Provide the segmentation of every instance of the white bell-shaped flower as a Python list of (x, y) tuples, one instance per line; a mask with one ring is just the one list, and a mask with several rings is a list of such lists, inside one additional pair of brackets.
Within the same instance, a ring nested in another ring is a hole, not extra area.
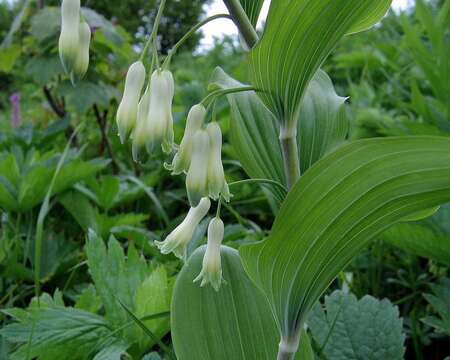
[(147, 86), (145, 91), (139, 102), (138, 106), (137, 117), (137, 122), (134, 130), (132, 134), (132, 154), (134, 161), (138, 162), (139, 158), (139, 149), (143, 146), (145, 146), (146, 141), (146, 137), (149, 131), (147, 128), (149, 126), (149, 122), (147, 120), (150, 104), (150, 86)]
[(77, 55), (71, 75), (71, 80), (73, 84), (83, 78), (88, 69), (89, 63), (89, 49), (91, 37), (91, 31), (89, 25), (84, 21), (82, 21), (79, 27), (79, 40), (78, 51)]
[(147, 117), (139, 118), (133, 136), (133, 153), (137, 156), (139, 152), (146, 148), (147, 152), (151, 153), (156, 146), (161, 146), (164, 152), (168, 153), (172, 152), (174, 135), (173, 129), (172, 104), (174, 93), (174, 80), (171, 72), (167, 70), (157, 70), (152, 73), (150, 84), (150, 95)]
[(219, 124), (213, 121), (212, 123), (208, 124), (206, 131), (208, 132), (210, 149), (209, 152), (207, 172), (208, 192), (209, 195), (212, 199), (217, 200), (221, 194), (227, 202), (230, 198), (229, 188), (225, 178), (221, 155), (222, 143), (222, 135)]
[(197, 206), (201, 198), (208, 196), (207, 169), (208, 171), (208, 160), (210, 149), (210, 144), (208, 133), (204, 130), (198, 130), (195, 134), (193, 138), (192, 154), (191, 161), (186, 179), (186, 186), (188, 198), (191, 206)]
[(140, 96), (145, 80), (146, 73), (144, 65), (140, 60), (131, 65), (127, 73), (125, 83), (125, 87), (122, 99), (119, 105), (116, 117), (116, 120), (119, 132), (121, 142), (124, 143), (135, 126), (137, 115)]
[(201, 280), (200, 287), (209, 284), (217, 291), (218, 291), (223, 280), (222, 276), (221, 257), (220, 250), (224, 235), (224, 225), (221, 219), (217, 217), (211, 220), (208, 227), (207, 245), (205, 254), (203, 260), (202, 269), (199, 275), (194, 280), (195, 283)]
[(201, 129), (206, 115), (206, 111), (205, 107), (201, 104), (197, 104), (192, 107), (189, 112), (187, 118), (185, 132), (179, 147), (178, 151), (174, 157), (172, 165), (168, 168), (172, 170), (172, 174), (177, 175), (183, 172), (187, 173), (189, 169), (191, 162), (193, 143), (193, 138), (196, 131)]
[(80, 30), (79, 32), (80, 22), (80, 0), (63, 0), (61, 4), (61, 31), (59, 39), (59, 53), (62, 64), (67, 74), (71, 74), (78, 55), (79, 40)]
[(186, 253), (187, 245), (192, 239), (195, 229), (208, 212), (211, 204), (209, 198), (203, 198), (196, 207), (192, 207), (189, 211), (186, 217), (181, 224), (176, 227), (166, 238), (165, 240), (161, 242), (155, 241), (156, 246), (160, 249), (161, 253), (166, 254), (173, 252), (178, 258), (186, 260)]

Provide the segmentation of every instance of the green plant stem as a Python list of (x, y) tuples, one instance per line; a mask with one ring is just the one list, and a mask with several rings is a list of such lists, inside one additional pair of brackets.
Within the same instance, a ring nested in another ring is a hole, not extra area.
[[(157, 35), (160, 21), (165, 6), (166, 0), (161, 0), (155, 20), (153, 27), (152, 32), (142, 52), (139, 60), (142, 62), (148, 51), (150, 44), (153, 44), (153, 55), (157, 51), (156, 46)], [(158, 67), (159, 67), (159, 60), (156, 54), (156, 59)]]
[(239, 0), (223, 0), (235, 24), (238, 28), (243, 38), (247, 44), (250, 49), (257, 43), (259, 39), (255, 29), (251, 23), (241, 4)]
[(231, 16), (228, 14), (217, 14), (210, 17), (209, 17), (195, 25), (171, 48), (164, 62), (162, 67), (165, 68), (169, 65), (172, 57), (176, 52), (180, 46), (184, 44), (184, 42), (198, 30), (206, 24), (212, 21), (220, 18), (224, 18), (228, 19), (233, 20)]
[(290, 190), (300, 177), (300, 165), (298, 152), (297, 137), (297, 122), (292, 122), (294, 123), (282, 124), (280, 132), (280, 140), (282, 151), (283, 162), (286, 181), (287, 189)]
[(253, 179), (248, 179), (236, 181), (228, 184), (230, 188), (231, 186), (247, 183), (262, 183), (271, 184), (276, 186), (283, 190), (284, 193), (287, 193), (287, 190), (284, 185), (283, 185), (277, 181), (269, 179), (257, 178)]
[(282, 150), (283, 160), (286, 179), (286, 184), (289, 191), (295, 183), (296, 183), (300, 176), (299, 159), (298, 154), (297, 141), (296, 137), (292, 137), (288, 138), (280, 139)]
[(283, 336), (279, 345), (279, 349), (278, 353), (277, 360), (293, 360), (295, 357), (296, 352), (298, 351), (299, 343), (299, 339), (300, 339), (299, 335), (295, 335), (290, 337), (285, 337)]
[(201, 102), (205, 107), (208, 107), (210, 102), (219, 96), (228, 95), (226, 94), (235, 93), (249, 91), (256, 91), (255, 87), (249, 86), (241, 86), (243, 87), (239, 87), (222, 90), (222, 89), (214, 91), (208, 94)]

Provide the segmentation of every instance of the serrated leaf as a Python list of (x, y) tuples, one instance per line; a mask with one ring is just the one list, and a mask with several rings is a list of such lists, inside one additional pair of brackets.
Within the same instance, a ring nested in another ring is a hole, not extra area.
[[(217, 293), (211, 286), (202, 288), (192, 280), (200, 273), (206, 246), (202, 246), (193, 253), (179, 274), (175, 285), (171, 309), (171, 331), (175, 352), (179, 360), (223, 360), (272, 360), (277, 358), (279, 333), (266, 300), (262, 294), (253, 284), (245, 273), (237, 251), (225, 246), (221, 247), (222, 268), (225, 282)], [(312, 360), (313, 356), (309, 344), (309, 338), (305, 332), (302, 340), (304, 345), (304, 352), (295, 359)]]
[(311, 308), (330, 283), (352, 258), (376, 235), (407, 216), (450, 200), (450, 139), (425, 136), (362, 140), (352, 143), (323, 158), (307, 171), (289, 193), (277, 216), (271, 233), (266, 241), (239, 248), (245, 268), (250, 276), (267, 295), (283, 336), (288, 339), (295, 339)]
[(421, 320), (428, 325), (434, 328), (437, 333), (443, 333), (450, 337), (450, 279), (446, 278), (442, 278), (437, 284), (431, 284), (430, 286), (434, 294), (424, 294), (424, 296), (440, 317), (434, 316), (428, 316), (422, 319)]
[(358, 301), (353, 294), (347, 294), (342, 291), (336, 291), (325, 297), (324, 306), (317, 304), (312, 311), (307, 322), (313, 338), (316, 342), (321, 354), (328, 360), (347, 360), (351, 359), (384, 360), (403, 360), (404, 346), (405, 336), (402, 332), (403, 323), (399, 315), (398, 308), (393, 306), (387, 299), (380, 301), (368, 295)]
[(384, 14), (390, 6), (391, 0), (275, 0), (271, 3), (266, 25), (262, 38), (250, 53), (250, 68), (253, 85), (259, 90), (258, 94), (280, 122), (284, 123), (294, 121), (298, 114), (300, 104), (310, 80), (339, 40), (346, 34), (360, 31), (369, 27), (378, 21)]
[(98, 84), (84, 80), (76, 84), (75, 87), (68, 83), (61, 84), (58, 89), (59, 94), (66, 97), (70, 105), (74, 107), (79, 114), (83, 114), (95, 104), (106, 107), (108, 107), (111, 99), (111, 93), (102, 84)]
[[(19, 323), (13, 323), (0, 330), (0, 334), (13, 343), (22, 344), (16, 352), (11, 355), (11, 359), (24, 359), (27, 353), (32, 357), (36, 357), (43, 358), (52, 354), (62, 356), (62, 351), (65, 350), (65, 358), (69, 359), (77, 359), (95, 349), (99, 340), (110, 337), (111, 333), (108, 329), (106, 321), (100, 316), (87, 312), (71, 308), (57, 307), (45, 307), (35, 309), (30, 311), (30, 315), (26, 320)], [(111, 337), (112, 342), (115, 337)]]
[[(133, 309), (137, 290), (149, 273), (145, 260), (141, 259), (132, 245), (128, 253), (128, 258), (126, 258), (122, 248), (114, 237), (110, 238), (107, 249), (102, 239), (91, 230), (90, 229), (86, 246), (86, 250), (88, 261), (89, 271), (94, 282), (98, 294), (101, 299), (106, 312), (106, 316), (111, 322), (115, 328), (119, 328), (129, 320), (127, 313), (120, 304), (119, 300), (129, 308)], [(136, 340), (133, 335), (134, 329), (124, 329), (121, 333), (132, 343)]]

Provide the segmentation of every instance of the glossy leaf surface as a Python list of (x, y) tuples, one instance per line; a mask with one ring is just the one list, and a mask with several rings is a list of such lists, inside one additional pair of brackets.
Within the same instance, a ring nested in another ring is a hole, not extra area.
[(296, 336), (312, 306), (336, 276), (355, 255), (376, 235), (407, 216), (446, 202), (450, 200), (450, 139), (437, 137), (404, 137), (400, 138), (374, 139), (359, 141), (343, 147), (322, 159), (309, 169), (289, 193), (280, 210), (268, 239), (257, 244), (241, 247), (240, 251), (246, 271), (264, 292), (268, 298), (284, 337)]

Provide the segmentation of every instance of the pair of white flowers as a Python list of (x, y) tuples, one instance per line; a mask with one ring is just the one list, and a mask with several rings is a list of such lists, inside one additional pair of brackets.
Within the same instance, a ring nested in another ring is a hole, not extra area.
[[(205, 217), (209, 210), (211, 203), (207, 197), (201, 199), (198, 205), (190, 209), (186, 217), (181, 224), (176, 227), (167, 237), (164, 241), (155, 243), (163, 254), (168, 254), (172, 252), (178, 257), (184, 260), (186, 259), (187, 246), (193, 236), (194, 232), (201, 220)], [(201, 287), (210, 283), (217, 292), (223, 280), (222, 273), (220, 251), (220, 247), (223, 240), (224, 232), (224, 224), (220, 218), (216, 217), (210, 221), (208, 228), (207, 241), (207, 246), (203, 262), (202, 270), (194, 282), (201, 281)]]
[(64, 69), (71, 79), (73, 84), (83, 77), (87, 71), (89, 64), (89, 48), (91, 37), (91, 31), (89, 25), (82, 19), (80, 19), (80, 0), (63, 0), (61, 6), (61, 31), (59, 41), (59, 54)]
[(173, 120), (171, 111), (174, 92), (174, 81), (171, 72), (167, 70), (155, 70), (152, 75), (143, 95), (141, 93), (144, 86), (146, 75), (145, 67), (141, 61), (137, 61), (131, 65), (126, 76), (125, 87), (123, 97), (118, 109), (116, 119), (119, 131), (119, 134), (122, 144), (130, 137), (132, 138), (132, 144), (133, 158), (137, 160), (141, 152), (145, 149), (150, 154), (156, 147), (160, 145), (165, 153), (170, 153), (173, 148)]
[[(188, 197), (191, 207), (185, 219), (163, 242), (155, 242), (163, 254), (172, 252), (178, 257), (186, 260), (186, 249), (198, 224), (207, 214), (211, 204), (209, 198), (217, 200), (222, 196), (228, 202), (231, 195), (225, 178), (221, 157), (222, 135), (219, 125), (215, 122), (204, 125), (207, 109), (201, 104), (197, 104), (190, 109), (183, 138), (169, 168), (173, 175), (186, 173), (186, 185)], [(159, 69), (154, 71), (142, 96), (146, 75), (145, 67), (140, 60), (130, 66), (126, 77), (124, 93), (118, 109), (116, 119), (122, 143), (131, 137), (133, 157), (136, 160), (143, 149), (150, 153), (159, 145), (165, 153), (171, 153), (174, 148), (173, 120), (171, 111), (174, 94), (174, 80), (170, 71)], [(222, 274), (220, 256), (220, 248), (223, 238), (223, 223), (217, 216), (209, 223), (207, 247), (201, 272), (197, 280), (202, 280), (201, 286), (210, 283), (217, 291), (222, 281)]]
[(225, 179), (221, 156), (222, 142), (222, 137), (220, 126), (215, 122), (209, 123), (204, 130), (203, 126), (206, 115), (206, 108), (201, 104), (197, 104), (192, 107), (188, 115), (187, 119), (185, 132), (178, 151), (174, 158), (170, 167), (173, 174), (179, 174), (183, 172), (187, 174), (186, 181), (186, 185), (188, 197), (191, 206), (197, 206), (201, 198), (208, 196), (216, 201), (221, 195), (227, 201), (229, 201), (230, 195), (229, 189)]

